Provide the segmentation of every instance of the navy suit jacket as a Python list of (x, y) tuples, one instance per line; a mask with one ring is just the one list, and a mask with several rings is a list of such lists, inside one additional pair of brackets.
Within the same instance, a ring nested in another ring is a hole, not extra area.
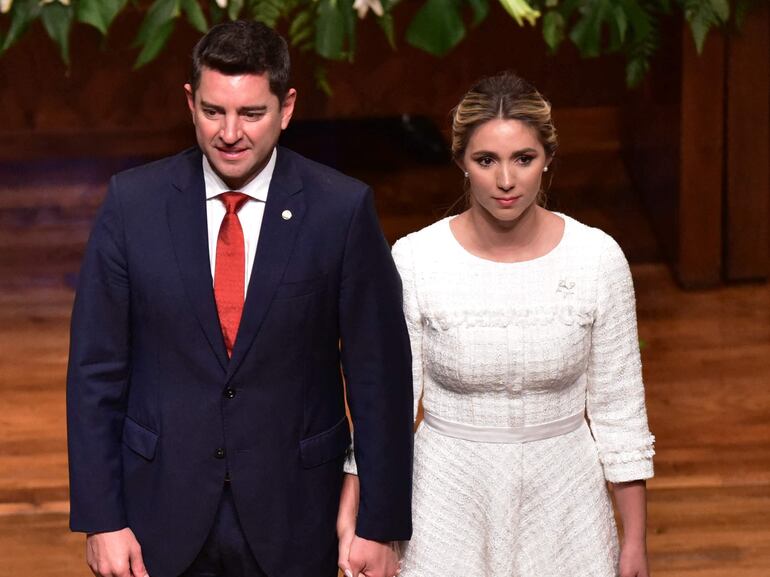
[(228, 471), (241, 524), (258, 562), (268, 574), (283, 577), (318, 577), (336, 574), (336, 521), (345, 455), (351, 439), (345, 411), (345, 387), (355, 430), (355, 450), (361, 488), (357, 534), (376, 540), (409, 539), (411, 531), (412, 396), (410, 348), (401, 306), (401, 284), (379, 226), (370, 189), (360, 182), (279, 147), (243, 314), (232, 357), (228, 359), (217, 315), (209, 260), (204, 184), (200, 152), (197, 148), (114, 176), (87, 246), (73, 311), (67, 390), (72, 530), (91, 533), (131, 527), (141, 544), (151, 577), (179, 576), (200, 550), (212, 525)]

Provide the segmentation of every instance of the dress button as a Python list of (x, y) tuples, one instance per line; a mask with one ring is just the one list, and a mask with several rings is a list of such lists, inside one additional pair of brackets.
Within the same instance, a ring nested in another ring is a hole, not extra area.
[(236, 393), (235, 389), (229, 387), (227, 388), (226, 388), (224, 392), (224, 396), (229, 399), (231, 399), (235, 397)]
[(225, 456), (225, 450), (222, 448), (217, 448), (214, 455), (216, 459), (223, 459)]

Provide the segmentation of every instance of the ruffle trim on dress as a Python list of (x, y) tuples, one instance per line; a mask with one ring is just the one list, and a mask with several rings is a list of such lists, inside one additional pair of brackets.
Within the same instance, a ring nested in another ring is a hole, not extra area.
[(546, 326), (556, 322), (560, 322), (568, 326), (576, 325), (581, 326), (593, 324), (594, 316), (592, 308), (588, 306), (578, 306), (571, 304), (564, 304), (559, 306), (494, 309), (489, 309), (483, 312), (467, 311), (451, 311), (435, 313), (427, 310), (424, 322), (425, 326), (444, 331), (459, 327), (506, 328), (510, 326)]
[(645, 438), (632, 444), (626, 444), (620, 445), (614, 444), (610, 446), (606, 443), (597, 443), (602, 462), (606, 465), (618, 464), (649, 460), (654, 456), (655, 452), (654, 444), (655, 440), (653, 434), (648, 434)]

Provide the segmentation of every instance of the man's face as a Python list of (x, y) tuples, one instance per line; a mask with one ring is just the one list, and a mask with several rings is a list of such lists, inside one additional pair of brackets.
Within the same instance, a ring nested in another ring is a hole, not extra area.
[(198, 144), (214, 170), (231, 189), (239, 189), (254, 178), (266, 165), (277, 142), (281, 131), (287, 127), (293, 113), (296, 91), (290, 89), (281, 105), (277, 96), (270, 91), (267, 73), (261, 74), (226, 75), (215, 70), (204, 67), (201, 72), (199, 87), (194, 94), (189, 83), (184, 86), (188, 104), (195, 127)]

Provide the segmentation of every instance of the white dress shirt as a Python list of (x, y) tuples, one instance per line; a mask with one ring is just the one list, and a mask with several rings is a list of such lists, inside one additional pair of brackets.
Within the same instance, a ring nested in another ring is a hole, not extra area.
[(262, 171), (243, 187), (235, 190), (227, 186), (214, 171), (205, 155), (202, 161), (205, 186), (209, 253), (211, 269), (212, 282), (215, 275), (217, 241), (220, 227), (226, 213), (224, 203), (216, 197), (222, 193), (231, 191), (243, 193), (250, 197), (237, 213), (243, 230), (245, 246), (245, 279), (244, 296), (246, 295), (256, 253), (267, 196), (275, 165), (277, 153), (275, 147), (269, 161)]

